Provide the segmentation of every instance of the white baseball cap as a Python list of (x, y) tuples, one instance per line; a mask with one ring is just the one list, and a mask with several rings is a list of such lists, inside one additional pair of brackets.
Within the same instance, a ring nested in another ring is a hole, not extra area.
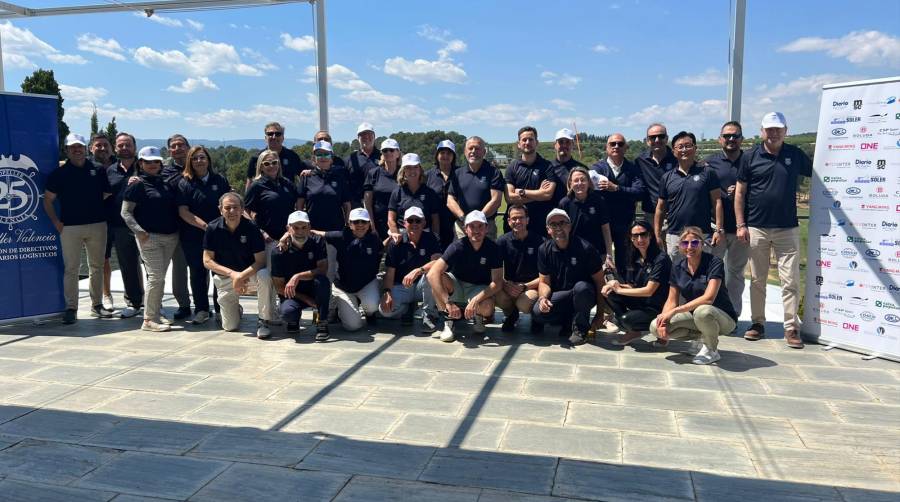
[(415, 153), (408, 153), (402, 156), (401, 167), (420, 165), (421, 163), (419, 156)]
[(66, 146), (69, 146), (77, 144), (84, 146), (87, 144), (84, 137), (75, 133), (71, 133), (66, 136)]
[(424, 213), (421, 208), (415, 206), (411, 206), (406, 210), (402, 219), (406, 220), (411, 217), (417, 217), (423, 219), (425, 218)]
[(291, 213), (289, 216), (287, 222), (289, 226), (295, 223), (302, 222), (308, 223), (310, 222), (308, 214), (304, 211), (299, 211), (299, 210)]
[(566, 139), (574, 141), (575, 139), (575, 135), (570, 129), (566, 128), (562, 128), (556, 132), (555, 136), (554, 141), (561, 139)]
[(357, 131), (357, 135), (367, 131), (370, 131), (374, 133), (374, 129), (373, 127), (370, 123), (364, 122), (358, 126)]
[(438, 151), (443, 148), (449, 149), (455, 153), (455, 145), (452, 141), (448, 140), (443, 140), (437, 144), (436, 151)]
[(313, 144), (313, 150), (321, 150), (331, 152), (333, 152), (332, 144), (327, 141), (322, 140), (317, 142)]
[(569, 216), (563, 209), (555, 208), (549, 212), (545, 221), (548, 225), (552, 217), (557, 216), (564, 216), (567, 221), (571, 221)]
[(383, 140), (379, 150), (390, 149), (395, 149), (399, 150), (400, 148), (399, 143), (395, 140), (391, 138), (386, 138), (388, 139)]
[(764, 115), (761, 124), (762, 128), (786, 128), (786, 120), (784, 116), (781, 112), (771, 112)]
[(355, 208), (350, 211), (348, 219), (350, 221), (357, 221), (361, 220), (366, 221), (371, 221), (370, 216), (368, 212), (365, 208)]
[(485, 215), (482, 211), (478, 210), (474, 210), (467, 214), (464, 221), (464, 225), (468, 225), (474, 222), (479, 222), (487, 224), (487, 219)]
[(162, 161), (163, 159), (160, 148), (155, 146), (146, 146), (141, 148), (137, 157), (141, 160), (154, 161)]

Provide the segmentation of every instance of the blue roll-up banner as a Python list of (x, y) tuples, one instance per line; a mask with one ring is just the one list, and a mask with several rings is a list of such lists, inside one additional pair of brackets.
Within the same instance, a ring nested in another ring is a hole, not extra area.
[(63, 312), (65, 308), (63, 292), (63, 261), (59, 236), (43, 209), (43, 195), (45, 183), (50, 173), (58, 167), (59, 140), (57, 122), (57, 96), (50, 96), (0, 93), (0, 278), (0, 322)]

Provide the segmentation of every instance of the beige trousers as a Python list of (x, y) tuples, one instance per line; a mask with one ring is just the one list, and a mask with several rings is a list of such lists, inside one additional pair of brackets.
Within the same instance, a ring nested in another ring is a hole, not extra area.
[[(690, 340), (699, 339), (706, 345), (709, 350), (717, 350), (719, 336), (727, 335), (734, 329), (736, 324), (734, 320), (722, 310), (711, 305), (701, 305), (692, 312), (688, 312), (676, 314), (669, 321), (667, 332), (670, 339), (677, 340)], [(656, 319), (650, 323), (650, 331), (652, 335), (658, 336), (658, 331)]]
[(91, 224), (64, 226), (60, 239), (64, 263), (64, 295), (67, 309), (78, 309), (78, 287), (82, 248), (86, 248), (89, 271), (89, 289), (91, 300), (93, 306), (102, 304), (103, 267), (107, 233), (107, 226), (105, 221)]
[(172, 259), (179, 241), (178, 233), (169, 234), (149, 233), (149, 239), (143, 244), (135, 237), (145, 269), (147, 276), (147, 281), (144, 306), (145, 306), (144, 319), (156, 322), (160, 322), (161, 305), (164, 292), (166, 271)]
[(770, 265), (770, 257), (774, 250), (779, 279), (781, 283), (784, 314), (783, 324), (784, 330), (799, 329), (797, 314), (799, 306), (799, 254), (800, 240), (798, 228), (761, 228), (749, 227), (750, 249), (749, 257), (751, 273), (750, 297), (751, 303), (751, 319), (753, 323), (765, 324), (766, 282)]

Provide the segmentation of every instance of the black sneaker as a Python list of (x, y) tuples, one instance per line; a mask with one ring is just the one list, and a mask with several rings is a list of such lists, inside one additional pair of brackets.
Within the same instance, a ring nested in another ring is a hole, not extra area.
[(578, 329), (574, 329), (568, 339), (570, 344), (573, 346), (581, 345), (585, 343), (585, 338), (583, 334)]
[(372, 314), (365, 314), (365, 318), (367, 326), (372, 326), (376, 325), (377, 321), (377, 319), (374, 313)]
[(176, 320), (182, 320), (186, 319), (192, 315), (192, 311), (191, 311), (190, 307), (179, 307), (174, 314), (173, 317)]
[(505, 333), (510, 333), (515, 330), (516, 324), (519, 318), (519, 314), (517, 310), (510, 315), (506, 316), (501, 326), (501, 331)]
[(539, 334), (543, 333), (544, 329), (544, 325), (543, 323), (532, 320), (530, 326), (530, 332), (533, 334)]
[(290, 322), (286, 324), (286, 332), (289, 333), (297, 333), (300, 331), (299, 324), (298, 322)]
[(401, 316), (400, 321), (402, 326), (411, 326), (414, 324), (415, 304), (410, 304), (406, 310)]
[(62, 324), (74, 324), (77, 320), (76, 309), (66, 309), (63, 317)]
[(101, 305), (96, 305), (91, 308), (90, 315), (97, 318), (111, 318), (113, 313), (107, 310)]
[(327, 322), (319, 322), (316, 327), (316, 331), (315, 340), (318, 341), (327, 341), (329, 338), (329, 328)]

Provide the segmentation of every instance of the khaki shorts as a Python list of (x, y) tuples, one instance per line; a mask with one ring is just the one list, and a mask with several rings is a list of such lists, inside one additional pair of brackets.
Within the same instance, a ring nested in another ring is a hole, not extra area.
[(474, 284), (459, 280), (451, 273), (447, 272), (448, 277), (453, 281), (453, 292), (450, 298), (450, 302), (458, 304), (467, 304), (475, 296), (487, 288), (488, 285)]

